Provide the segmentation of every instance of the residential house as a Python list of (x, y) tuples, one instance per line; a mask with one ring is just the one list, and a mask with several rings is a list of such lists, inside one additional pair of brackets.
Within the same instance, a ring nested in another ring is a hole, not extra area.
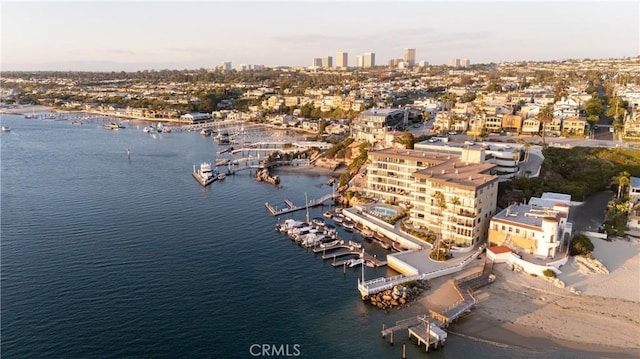
[(640, 139), (640, 110), (634, 105), (633, 111), (626, 116), (623, 126), (623, 133), (626, 138)]
[[(516, 263), (529, 273), (543, 275), (543, 271), (552, 267), (557, 268), (566, 262), (567, 257), (568, 243), (572, 230), (572, 223), (566, 221), (569, 216), (570, 204), (561, 201), (557, 201), (550, 205), (541, 206), (532, 204), (512, 204), (497, 214), (491, 219), (489, 227), (489, 242), (491, 246), (506, 246), (514, 253), (510, 259), (511, 263)], [(540, 203), (549, 203), (544, 200)]]
[(523, 121), (521, 116), (519, 115), (504, 115), (502, 119), (502, 127), (503, 131), (508, 132), (512, 132), (519, 133), (521, 130)]
[(528, 118), (523, 121), (521, 132), (524, 133), (531, 134), (535, 134), (540, 132), (541, 125), (540, 121), (536, 118)]
[(352, 135), (357, 141), (368, 142), (379, 147), (389, 147), (392, 143), (387, 143), (386, 132), (405, 128), (408, 122), (408, 111), (401, 109), (388, 109), (372, 108), (361, 113), (353, 123), (352, 128)]
[(587, 122), (585, 118), (574, 117), (570, 117), (563, 120), (562, 127), (562, 132), (568, 135), (584, 135), (586, 126), (587, 126)]

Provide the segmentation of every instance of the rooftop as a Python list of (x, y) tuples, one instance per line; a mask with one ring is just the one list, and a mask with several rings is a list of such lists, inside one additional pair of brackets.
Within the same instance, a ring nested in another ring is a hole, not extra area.
[(531, 226), (541, 228), (542, 224), (544, 218), (552, 218), (555, 220), (557, 217), (557, 212), (552, 210), (553, 209), (539, 207), (530, 205), (515, 204), (508, 207), (495, 215), (492, 219), (492, 221), (496, 220), (500, 222), (507, 222), (511, 223)]
[(630, 177), (630, 186), (633, 187), (640, 187), (640, 177), (632, 177), (634, 176)]
[(494, 164), (484, 163), (468, 163), (455, 160), (451, 160), (416, 172), (412, 175), (417, 178), (425, 178), (434, 181), (454, 185), (459, 187), (475, 189), (491, 182), (498, 180), (498, 176), (485, 173), (496, 167)]
[(452, 157), (445, 154), (440, 154), (429, 152), (416, 150), (402, 149), (391, 148), (387, 148), (382, 150), (370, 151), (369, 150), (368, 154), (374, 156), (378, 156), (382, 155), (396, 158), (401, 159), (424, 160), (427, 159), (442, 162), (446, 161), (452, 158)]

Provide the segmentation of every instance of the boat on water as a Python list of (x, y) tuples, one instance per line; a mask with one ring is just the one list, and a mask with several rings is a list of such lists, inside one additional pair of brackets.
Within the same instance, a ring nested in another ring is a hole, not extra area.
[(328, 211), (327, 211), (323, 213), (323, 216), (327, 218), (332, 218), (332, 213)]
[(360, 258), (356, 259), (353, 259), (348, 262), (348, 266), (350, 267), (354, 267), (359, 265), (363, 265), (364, 263), (364, 259)]
[(353, 232), (355, 226), (353, 222), (347, 219), (342, 222), (342, 225), (345, 230), (349, 232)]
[(31, 114), (25, 114), (24, 117), (26, 119), (36, 119), (38, 118), (38, 114), (37, 116), (33, 110)]
[(10, 127), (8, 126), (2, 126), (1, 128), (3, 132), (8, 132), (10, 131)]
[(203, 128), (200, 132), (201, 135), (206, 136), (210, 136), (211, 134), (211, 129), (207, 128)]
[(192, 175), (204, 188), (213, 182), (219, 178), (213, 175), (212, 166), (211, 168), (211, 163), (205, 163), (201, 163), (200, 167), (197, 169), (195, 165), (193, 167), (193, 171)]
[(103, 125), (103, 128), (113, 130), (117, 130), (125, 127), (119, 124), (112, 122), (111, 123)]
[(159, 123), (156, 126), (156, 131), (159, 133), (167, 133), (171, 131), (167, 126), (164, 126), (161, 122), (157, 122)]
[(214, 138), (214, 142), (217, 144), (226, 145), (230, 144), (230, 137), (228, 132), (219, 132)]
[(224, 180), (226, 178), (226, 174), (225, 173), (221, 173), (217, 175), (217, 180)]
[(312, 223), (318, 226), (324, 226), (325, 224), (324, 220), (322, 218), (318, 217), (314, 217), (312, 220)]
[(155, 133), (156, 131), (156, 129), (152, 126), (147, 126), (143, 128), (143, 132), (146, 133)]

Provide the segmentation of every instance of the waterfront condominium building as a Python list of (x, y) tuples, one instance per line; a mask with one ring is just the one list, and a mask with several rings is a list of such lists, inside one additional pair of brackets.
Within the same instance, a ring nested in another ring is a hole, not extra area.
[(361, 68), (363, 67), (363, 56), (356, 56), (356, 67)]
[(363, 67), (368, 68), (375, 67), (375, 53), (364, 53), (363, 56)]
[(470, 65), (470, 60), (466, 59), (462, 59), (460, 63), (460, 66), (464, 68), (468, 68)]
[(314, 58), (312, 64), (312, 66), (317, 67), (322, 67), (322, 58)]
[(373, 108), (364, 111), (356, 118), (351, 126), (352, 135), (357, 141), (368, 142), (375, 146), (387, 147), (391, 146), (387, 137), (388, 132), (393, 131), (408, 124), (408, 111), (401, 109), (388, 109)]
[(329, 68), (333, 66), (333, 57), (331, 56), (326, 56), (322, 58), (322, 67), (325, 68)]
[(404, 61), (406, 65), (410, 66), (410, 67), (415, 65), (416, 61), (416, 49), (406, 48), (404, 50)]
[(366, 191), (367, 195), (387, 202), (407, 205), (410, 209), (409, 216), (413, 225), (438, 234), (445, 240), (450, 241), (459, 247), (472, 246), (486, 239), (489, 220), (496, 210), (498, 177), (489, 173), (496, 166), (488, 163), (467, 163), (452, 155), (422, 151), (389, 148), (377, 151), (369, 151), (368, 158), (371, 164), (368, 166)]
[(348, 66), (348, 53), (344, 52), (337, 52), (336, 54), (336, 58), (335, 67), (340, 68), (347, 68)]
[(458, 58), (452, 58), (450, 61), (450, 66), (455, 68), (459, 68), (460, 66), (460, 59)]

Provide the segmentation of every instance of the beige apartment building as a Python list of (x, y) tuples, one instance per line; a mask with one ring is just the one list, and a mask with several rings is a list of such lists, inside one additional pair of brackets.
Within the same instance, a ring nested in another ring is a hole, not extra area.
[(403, 149), (394, 149), (389, 148), (376, 151), (370, 150), (368, 153), (368, 158), (371, 163), (367, 169), (367, 183), (366, 192), (368, 196), (380, 199), (389, 203), (399, 203), (410, 204), (413, 199), (412, 194), (414, 181), (412, 174), (417, 171), (441, 164), (450, 159), (450, 155)]
[(385, 149), (377, 151), (369, 151), (368, 156), (371, 163), (368, 168), (366, 191), (367, 195), (390, 203), (403, 204), (410, 208), (409, 217), (414, 226), (426, 229), (441, 235), (443, 240), (449, 240), (462, 247), (475, 245), (486, 238), (489, 219), (496, 212), (498, 176), (489, 174), (497, 166), (487, 163), (469, 163), (461, 161), (459, 156), (448, 154), (402, 149)]
[(496, 166), (488, 163), (468, 163), (456, 160), (451, 160), (433, 167), (415, 172), (413, 176), (415, 180), (410, 218), (414, 226), (418, 226), (440, 234), (443, 240), (451, 242), (460, 247), (472, 246), (486, 239), (489, 221), (496, 211), (498, 184), (498, 177), (488, 173)]

